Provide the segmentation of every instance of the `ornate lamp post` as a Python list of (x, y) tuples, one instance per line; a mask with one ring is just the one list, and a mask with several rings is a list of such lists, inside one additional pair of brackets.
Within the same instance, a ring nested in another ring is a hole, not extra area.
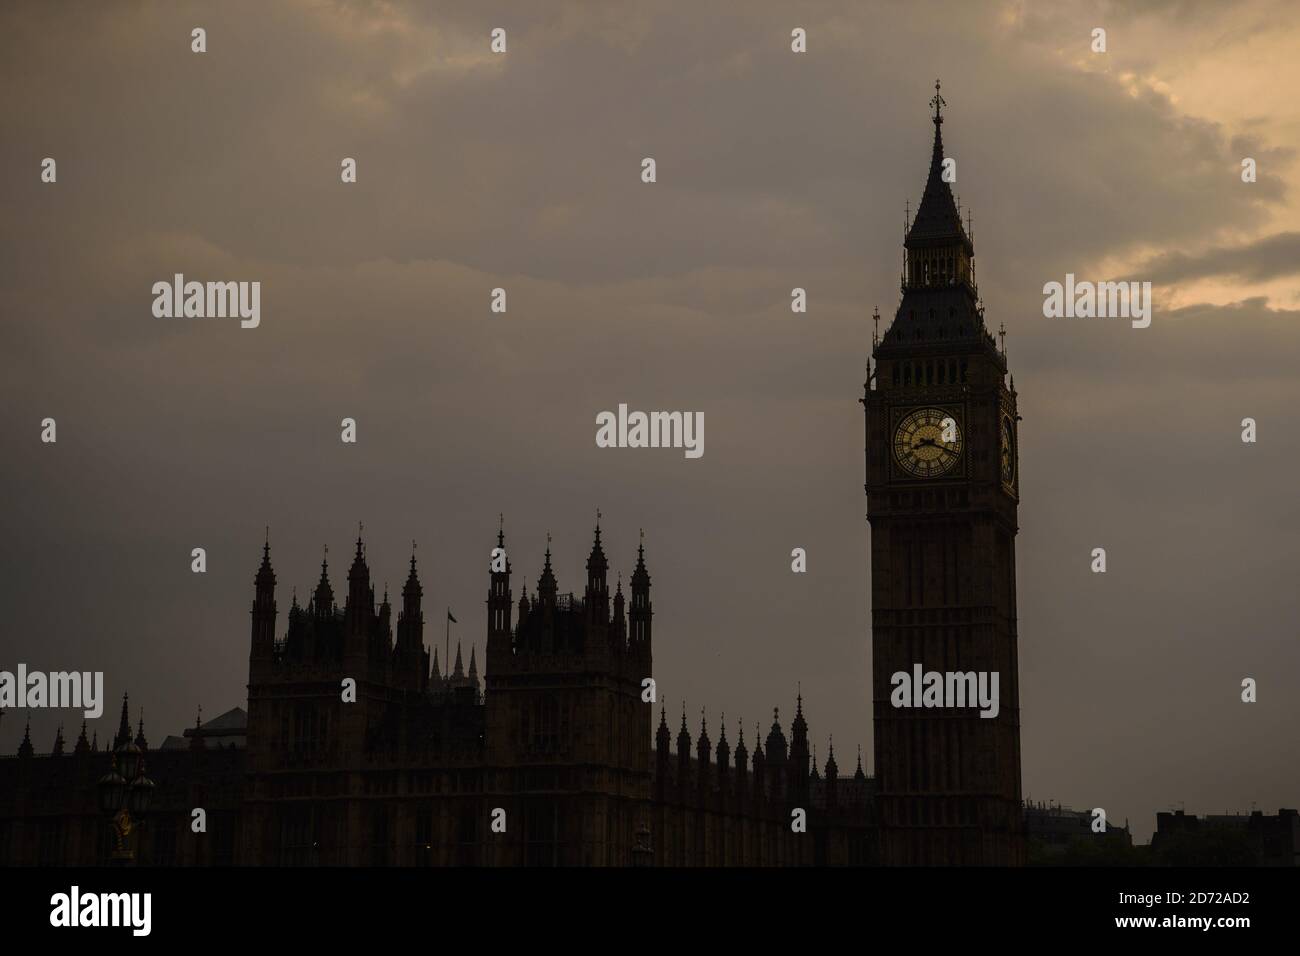
[(133, 743), (126, 742), (113, 754), (111, 770), (97, 782), (100, 809), (110, 820), (116, 841), (110, 859), (111, 865), (130, 865), (135, 862), (135, 855), (130, 836), (143, 820), (149, 809), (155, 785), (145, 774), (143, 754)]

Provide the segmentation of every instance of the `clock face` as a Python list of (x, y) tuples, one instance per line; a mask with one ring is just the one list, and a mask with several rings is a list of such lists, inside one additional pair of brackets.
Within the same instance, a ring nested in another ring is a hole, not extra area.
[(1015, 477), (1015, 460), (1014, 433), (1011, 418), (1003, 417), (1001, 428), (1001, 474), (1003, 482), (1013, 486)]
[(951, 471), (960, 459), (963, 441), (959, 426), (952, 413), (933, 407), (918, 409), (907, 415), (898, 425), (894, 437), (894, 454), (899, 467), (914, 477), (929, 478), (941, 476)]

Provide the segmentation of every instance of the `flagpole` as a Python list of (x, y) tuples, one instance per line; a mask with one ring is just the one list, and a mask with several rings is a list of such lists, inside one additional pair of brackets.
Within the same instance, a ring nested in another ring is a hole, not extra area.
[(447, 609), (447, 619), (445, 623), (446, 630), (444, 664), (447, 669), (448, 675), (450, 675), (449, 642), (449, 632), (451, 613), (449, 607)]

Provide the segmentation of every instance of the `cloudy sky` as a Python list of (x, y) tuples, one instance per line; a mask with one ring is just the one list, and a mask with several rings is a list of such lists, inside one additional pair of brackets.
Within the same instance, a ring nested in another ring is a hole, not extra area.
[[(514, 570), (534, 585), (549, 529), (561, 590), (579, 590), (598, 506), (612, 568), (630, 572), (641, 527), (654, 583), (656, 679), (671, 713), (707, 707), (711, 735), (789, 717), (799, 681), (821, 761), (832, 733), (840, 766), (851, 771), (859, 742), (870, 767), (870, 617), (860, 394), (874, 308), (896, 307), (904, 201), (919, 199), (931, 148), (927, 101), (941, 76), (958, 194), (973, 214), (980, 288), (992, 326), (1003, 323), (1022, 410), (1019, 609), (1024, 794), (1128, 818), (1144, 840), (1158, 810), (1270, 809), (1300, 804), (1300, 654), (1297, 637), (1300, 200), (1296, 199), (1300, 9), (1288, 3), (1169, 2), (1109, 3), (6, 4), (0, 15), (0, 409), (3, 668), (105, 670), (110, 703), (98, 735), (110, 736), (123, 690), (143, 706), (150, 741), (244, 702), (253, 575), (269, 523), (281, 610), (314, 585), (323, 543), (331, 544), (336, 592), (360, 520), (377, 584), (400, 588), (412, 537), (418, 540), (430, 640), (450, 605), (465, 643), (483, 647), (488, 552), (502, 511)], [(1042, 285), (1066, 275), (1154, 281), (1153, 325), (1042, 317)], [(622, 404), (705, 413), (705, 455), (595, 448), (594, 415)], [(174, 275), (262, 282), (261, 325), (153, 318), (151, 287)], [(36, 749), (48, 751), (59, 719), (78, 732), (71, 712), (31, 714)], [(0, 753), (17, 748), (25, 714), (0, 721)], [(809, 313), (790, 314), (793, 286), (808, 289)], [(1092, 548), (1108, 549), (1108, 574), (1089, 573)], [(808, 574), (790, 573), (791, 548), (807, 548)], [(207, 548), (208, 573), (190, 573), (191, 548)], [(358, 183), (340, 183), (341, 158), (357, 159)], [(340, 442), (341, 418), (357, 419), (358, 444)], [(1259, 680), (1258, 704), (1238, 700), (1246, 676)], [(492, 288), (507, 289), (508, 313), (489, 312)], [(808, 30), (808, 53), (790, 52), (792, 28)], [(57, 184), (40, 183), (42, 158), (57, 159)], [(658, 183), (639, 181), (644, 156), (657, 159)], [(507, 30), (507, 54), (490, 53), (492, 28)], [(193, 27), (206, 28), (208, 53), (190, 52)], [(1246, 416), (1258, 420), (1258, 444), (1239, 440)], [(44, 417), (57, 419), (57, 444), (40, 443)], [(1258, 161), (1258, 183), (1241, 182), (1242, 158)], [(1090, 51), (1093, 28), (1106, 29), (1108, 53)]]

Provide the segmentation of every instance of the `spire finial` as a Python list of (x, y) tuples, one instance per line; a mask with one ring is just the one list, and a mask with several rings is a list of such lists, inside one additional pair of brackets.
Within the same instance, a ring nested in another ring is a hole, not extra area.
[(1005, 348), (1005, 338), (1006, 336), (1005, 323), (1001, 322), (998, 334), (1001, 341), (1001, 350), (1005, 358), (1006, 351)]
[(941, 82), (936, 78), (935, 87), (936, 92), (930, 101), (930, 105), (934, 108), (934, 121), (937, 126), (943, 122), (941, 114), (941, 108), (947, 105), (940, 92)]
[(879, 314), (878, 306), (873, 309), (873, 321), (874, 325), (873, 336), (873, 347), (879, 345), (879, 328), (880, 314)]

